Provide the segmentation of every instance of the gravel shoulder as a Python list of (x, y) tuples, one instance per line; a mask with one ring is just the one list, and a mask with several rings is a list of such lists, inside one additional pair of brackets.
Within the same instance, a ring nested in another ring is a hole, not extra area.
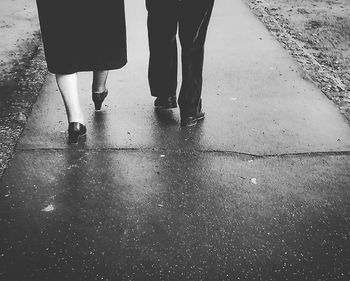
[(11, 95), (23, 71), (27, 66), (28, 62), (36, 51), (40, 43), (39, 26), (36, 9), (35, 1), (31, 0), (2, 0), (0, 3), (0, 76), (0, 111), (4, 105), (5, 106), (7, 98)]
[(0, 107), (0, 178), (6, 168), (8, 162), (11, 158), (18, 140), (23, 130), (31, 111), (33, 105), (44, 82), (46, 75), (46, 67), (41, 42), (35, 1), (31, 0), (1, 0), (0, 3)]

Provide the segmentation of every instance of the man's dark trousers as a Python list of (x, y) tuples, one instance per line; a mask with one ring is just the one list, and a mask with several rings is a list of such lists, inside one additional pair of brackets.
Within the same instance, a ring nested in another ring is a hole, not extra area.
[(151, 95), (157, 97), (165, 98), (176, 95), (177, 81), (177, 67), (178, 61), (176, 35), (178, 29), (181, 47), (182, 71), (182, 83), (178, 100), (182, 117), (195, 115), (200, 108), (201, 100), (204, 47), (208, 26), (214, 4), (214, 0), (146, 0), (146, 5), (148, 12), (148, 30), (150, 54), (149, 65), (149, 80)]

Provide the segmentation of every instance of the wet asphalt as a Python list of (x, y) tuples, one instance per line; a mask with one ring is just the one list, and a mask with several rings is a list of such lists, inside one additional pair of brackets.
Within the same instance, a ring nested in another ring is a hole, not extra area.
[(240, 1), (221, 0), (216, 2), (207, 40), (203, 95), (203, 104), (207, 118), (195, 127), (180, 128), (178, 110), (156, 111), (147, 86), (147, 60), (148, 54), (145, 3), (127, 2), (129, 62), (125, 68), (110, 73), (108, 85), (109, 95), (101, 112), (95, 113), (91, 99), (91, 73), (79, 73), (79, 84), (82, 103), (86, 114), (88, 134), (86, 141), (76, 146), (66, 145), (67, 126), (64, 108), (52, 74), (48, 76), (7, 170), (0, 183), (0, 281), (55, 280), (313, 280), (350, 280), (350, 127), (333, 103), (306, 79), (296, 63)]

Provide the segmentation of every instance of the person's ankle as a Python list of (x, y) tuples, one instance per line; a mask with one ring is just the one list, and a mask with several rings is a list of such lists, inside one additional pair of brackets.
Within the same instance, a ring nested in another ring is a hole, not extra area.
[(68, 123), (72, 123), (75, 122), (85, 125), (85, 119), (81, 117), (70, 117), (72, 118), (68, 118)]
[(101, 87), (97, 88), (92, 88), (92, 93), (103, 93), (108, 89), (105, 87)]

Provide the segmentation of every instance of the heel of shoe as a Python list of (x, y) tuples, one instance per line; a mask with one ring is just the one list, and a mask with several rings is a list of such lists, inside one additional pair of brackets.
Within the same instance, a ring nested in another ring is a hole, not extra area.
[(100, 111), (102, 106), (102, 104), (108, 94), (108, 90), (105, 91), (101, 93), (92, 93), (92, 99), (94, 103), (95, 109), (96, 111)]
[(83, 124), (76, 122), (70, 122), (68, 128), (68, 144), (77, 144), (79, 140), (86, 137), (86, 128)]
[(81, 135), (80, 133), (75, 132), (73, 133), (68, 135), (68, 144), (78, 144), (79, 141), (82, 141), (86, 139), (86, 134)]
[(94, 101), (95, 111), (100, 111), (102, 106), (102, 101)]

